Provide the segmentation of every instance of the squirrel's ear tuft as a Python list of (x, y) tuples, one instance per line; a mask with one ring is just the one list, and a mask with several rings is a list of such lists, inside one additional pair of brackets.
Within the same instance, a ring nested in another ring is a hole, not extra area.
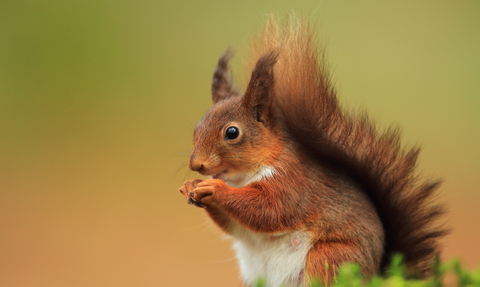
[(256, 120), (265, 124), (267, 123), (271, 116), (271, 109), (270, 109), (274, 94), (274, 66), (277, 61), (278, 55), (278, 50), (274, 49), (259, 58), (253, 71), (252, 72), (251, 78), (244, 96), (243, 103), (244, 107), (251, 111)]
[(227, 48), (227, 50), (219, 59), (218, 63), (214, 72), (212, 83), (212, 100), (214, 104), (218, 102), (233, 96), (236, 96), (238, 93), (234, 88), (232, 77), (228, 69), (228, 63), (233, 54), (231, 50)]

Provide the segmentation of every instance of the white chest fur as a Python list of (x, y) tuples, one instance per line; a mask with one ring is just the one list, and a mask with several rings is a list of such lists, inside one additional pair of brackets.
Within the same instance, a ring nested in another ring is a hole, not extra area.
[[(236, 252), (238, 258), (243, 279), (247, 285), (252, 286), (260, 278), (265, 280), (268, 287), (278, 287), (282, 286), (295, 287), (301, 287), (305, 286), (305, 278), (304, 273), (306, 258), (307, 254), (311, 247), (311, 237), (309, 233), (301, 230), (278, 234), (257, 233), (250, 231), (236, 223), (232, 222), (230, 232), (235, 242), (233, 246)], [(230, 186), (237, 187), (241, 187), (250, 183), (273, 177), (278, 172), (275, 168), (267, 166), (261, 166), (257, 171), (251, 174), (246, 174), (242, 173), (238, 175), (225, 178), (225, 182)]]
[(241, 187), (247, 185), (252, 182), (260, 181), (262, 179), (269, 178), (275, 175), (277, 173), (276, 172), (275, 168), (263, 165), (258, 169), (258, 170), (252, 173), (241, 173), (233, 175), (227, 176), (224, 180), (227, 185), (234, 187)]
[(309, 233), (302, 231), (296, 231), (280, 234), (273, 235), (262, 233), (255, 233), (236, 224), (232, 229), (232, 235), (235, 241), (234, 246), (238, 258), (243, 279), (246, 284), (251, 286), (260, 278), (264, 279), (268, 287), (278, 287), (282, 286), (295, 287), (305, 286), (305, 278), (304, 273), (306, 256), (311, 247), (311, 239)]

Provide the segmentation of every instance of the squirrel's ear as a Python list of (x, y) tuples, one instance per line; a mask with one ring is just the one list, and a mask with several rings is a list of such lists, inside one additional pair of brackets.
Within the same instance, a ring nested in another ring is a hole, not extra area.
[(243, 106), (252, 112), (252, 116), (258, 121), (266, 124), (271, 116), (270, 109), (274, 94), (274, 73), (273, 69), (278, 57), (278, 50), (273, 50), (259, 58), (253, 71), (252, 70), (252, 75), (243, 99)]
[(228, 98), (232, 96), (236, 96), (238, 93), (234, 88), (232, 77), (228, 69), (228, 63), (233, 54), (229, 48), (219, 59), (218, 63), (214, 72), (212, 83), (212, 100), (214, 104), (220, 101)]

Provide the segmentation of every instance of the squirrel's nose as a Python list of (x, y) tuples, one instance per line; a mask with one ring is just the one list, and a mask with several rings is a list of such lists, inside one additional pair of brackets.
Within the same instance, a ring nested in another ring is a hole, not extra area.
[(202, 162), (199, 161), (193, 158), (190, 158), (189, 163), (189, 168), (193, 171), (201, 172), (204, 167)]

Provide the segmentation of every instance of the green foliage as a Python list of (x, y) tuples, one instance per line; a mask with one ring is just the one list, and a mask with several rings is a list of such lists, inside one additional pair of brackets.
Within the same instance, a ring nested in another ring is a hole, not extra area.
[[(449, 263), (436, 262), (434, 268), (434, 274), (430, 277), (424, 280), (412, 279), (406, 278), (405, 273), (405, 267), (399, 254), (393, 257), (391, 266), (387, 271), (385, 277), (375, 276), (368, 281), (364, 280), (360, 271), (360, 267), (356, 264), (346, 264), (341, 266), (338, 272), (337, 277), (334, 283), (331, 287), (437, 287), (448, 286), (471, 287), (480, 286), (480, 266), (475, 269), (470, 271), (463, 267), (457, 259)], [(311, 287), (325, 287), (320, 280), (314, 279), (310, 284)], [(263, 287), (267, 286), (265, 280), (259, 280), (254, 287)], [(444, 279), (447, 274), (451, 274), (448, 280), (450, 284), (445, 283)]]
[(454, 260), (452, 263), (453, 272), (454, 271), (458, 281), (457, 281), (459, 286), (480, 286), (480, 266), (479, 266), (474, 270), (469, 272), (469, 271), (462, 267), (459, 261), (460, 260)]
[(257, 287), (262, 287), (266, 286), (265, 280), (263, 278), (259, 278), (256, 282), (254, 286)]

